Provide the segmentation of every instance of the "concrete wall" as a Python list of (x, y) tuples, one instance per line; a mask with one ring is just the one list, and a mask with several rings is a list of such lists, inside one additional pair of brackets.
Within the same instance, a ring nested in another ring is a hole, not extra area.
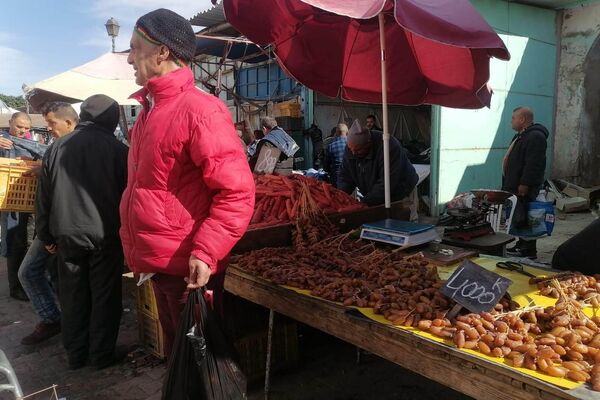
[[(536, 121), (542, 123), (552, 132), (555, 83), (556, 43), (556, 11), (496, 0), (472, 0), (473, 4), (504, 41), (511, 54), (510, 62), (492, 59), (490, 67), (490, 83), (494, 92), (490, 109), (466, 110), (444, 108), (440, 109), (438, 204), (442, 204), (453, 198), (455, 194), (477, 188), (501, 188), (501, 162), (514, 134), (510, 125), (512, 110), (523, 104), (533, 108)], [(549, 143), (547, 165), (551, 163), (551, 143)]]
[(598, 161), (598, 124), (600, 79), (598, 59), (599, 50), (598, 39), (600, 32), (600, 4), (598, 3), (561, 11), (560, 56), (557, 78), (555, 148), (553, 168), (553, 176), (565, 178), (586, 185), (599, 185), (598, 169), (600, 165)]

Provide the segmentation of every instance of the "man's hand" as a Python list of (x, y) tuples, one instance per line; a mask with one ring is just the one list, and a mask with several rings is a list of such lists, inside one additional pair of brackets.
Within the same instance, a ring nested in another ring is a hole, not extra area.
[(51, 254), (55, 254), (57, 249), (57, 248), (56, 244), (51, 244), (49, 245), (45, 245), (46, 250)]
[(520, 185), (518, 186), (518, 190), (517, 192), (518, 196), (527, 196), (529, 192), (529, 187), (526, 185)]
[(33, 176), (38, 177), (41, 175), (42, 165), (33, 167), (27, 171), (26, 170), (23, 174), (23, 176)]
[(20, 156), (15, 158), (18, 160), (29, 161), (33, 161), (33, 158), (26, 156)]
[(6, 138), (2, 137), (0, 137), (0, 148), (3, 149), (9, 150), (13, 148), (13, 142), (10, 140)]
[(206, 285), (209, 280), (211, 274), (211, 270), (209, 266), (204, 262), (196, 257), (192, 255), (189, 260), (189, 268), (190, 272), (189, 277), (185, 279), (188, 284), (187, 288), (192, 289), (197, 289), (202, 287)]

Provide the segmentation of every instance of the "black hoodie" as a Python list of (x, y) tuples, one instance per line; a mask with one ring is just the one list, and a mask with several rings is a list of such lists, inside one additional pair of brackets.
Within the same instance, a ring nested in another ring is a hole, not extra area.
[(36, 200), (36, 231), (40, 240), (46, 244), (57, 244), (59, 252), (64, 256), (74, 256), (86, 251), (112, 247), (120, 245), (119, 234), (119, 202), (127, 182), (127, 147), (116, 139), (114, 132), (119, 120), (119, 106), (115, 101), (104, 95), (93, 95), (81, 105), (80, 122), (72, 133), (58, 139), (48, 150), (44, 156), (41, 175), (39, 179)]
[(543, 125), (536, 123), (514, 137), (511, 143), (514, 143), (507, 160), (505, 172), (503, 178), (503, 190), (517, 194), (519, 184), (529, 186), (529, 197), (531, 201), (536, 197), (540, 187), (544, 181), (544, 175), (546, 164), (546, 157), (547, 139), (549, 135), (548, 131)]

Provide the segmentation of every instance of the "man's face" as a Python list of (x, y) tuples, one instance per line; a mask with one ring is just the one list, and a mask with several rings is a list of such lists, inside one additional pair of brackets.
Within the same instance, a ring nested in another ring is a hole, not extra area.
[(19, 116), (9, 121), (9, 134), (13, 136), (19, 137), (23, 137), (31, 128), (31, 121), (27, 117)]
[(348, 142), (348, 147), (353, 156), (357, 158), (365, 158), (370, 151), (371, 147), (371, 143), (369, 140), (369, 142), (361, 144), (357, 144), (350, 142)]
[(375, 119), (371, 118), (367, 118), (366, 121), (366, 128), (370, 130), (374, 128), (375, 124)]
[(135, 30), (133, 31), (130, 43), (130, 52), (127, 59), (128, 63), (133, 66), (135, 73), (136, 83), (141, 86), (145, 85), (147, 81), (154, 77), (159, 76), (160, 72), (158, 58), (160, 47), (152, 44), (144, 40)]
[(525, 123), (525, 119), (518, 110), (512, 113), (511, 124), (512, 129), (518, 132), (520, 132), (523, 128)]
[(55, 138), (61, 137), (66, 135), (72, 132), (75, 127), (75, 123), (69, 119), (63, 119), (57, 116), (52, 112), (50, 112), (44, 116), (44, 118), (47, 124), (47, 128)]

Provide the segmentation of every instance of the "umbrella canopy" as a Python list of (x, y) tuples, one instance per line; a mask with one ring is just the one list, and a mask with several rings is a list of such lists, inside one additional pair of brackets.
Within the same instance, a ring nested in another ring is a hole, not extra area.
[(339, 96), (348, 101), (382, 103), (382, 75), (379, 62), (381, 58), (379, 23), (382, 13), (386, 46), (388, 101), (393, 104), (414, 105), (426, 103), (459, 108), (479, 108), (490, 105), (491, 93), (488, 87), (490, 57), (508, 60), (509, 54), (503, 42), (467, 0), (279, 0), (224, 0), (225, 15), (232, 25), (251, 40), (261, 46), (271, 45), (280, 64), (292, 77), (312, 89), (331, 97)]
[(71, 103), (80, 102), (95, 94), (104, 94), (112, 98), (121, 105), (140, 105), (137, 101), (128, 98), (141, 87), (136, 84), (132, 66), (127, 63), (127, 53), (107, 53), (92, 61), (27, 87), (25, 96), (35, 109), (50, 101), (65, 101)]

